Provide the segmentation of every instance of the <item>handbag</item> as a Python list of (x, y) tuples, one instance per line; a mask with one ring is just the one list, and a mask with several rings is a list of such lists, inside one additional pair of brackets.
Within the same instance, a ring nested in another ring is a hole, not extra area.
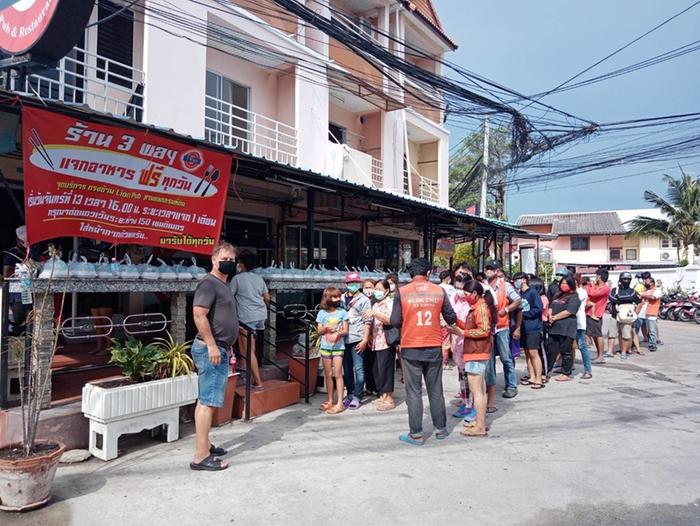
[(623, 305), (619, 305), (618, 307), (617, 322), (624, 324), (634, 324), (638, 317), (637, 313), (633, 304), (625, 304)]

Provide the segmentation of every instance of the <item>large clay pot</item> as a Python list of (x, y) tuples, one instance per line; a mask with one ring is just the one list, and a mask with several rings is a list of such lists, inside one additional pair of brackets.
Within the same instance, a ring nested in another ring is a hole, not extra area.
[[(59, 447), (45, 454), (42, 454), (28, 458), (21, 458), (13, 460), (0, 459), (0, 510), (9, 511), (28, 511), (39, 507), (47, 503), (50, 499), (51, 488), (59, 460), (65, 449), (63, 444), (52, 441), (37, 441), (37, 444), (55, 444)], [(20, 447), (16, 444), (10, 447)]]
[[(292, 380), (300, 384), (300, 398), (304, 398), (304, 385), (305, 381), (304, 358), (298, 358), (298, 361), (294, 359), (290, 358), (288, 364), (289, 373)], [(318, 379), (318, 370), (320, 359), (319, 357), (309, 359), (309, 396), (311, 396), (315, 393)]]

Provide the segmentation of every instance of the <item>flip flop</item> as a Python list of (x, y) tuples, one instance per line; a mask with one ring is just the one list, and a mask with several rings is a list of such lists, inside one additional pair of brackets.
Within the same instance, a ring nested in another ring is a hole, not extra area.
[(326, 411), (326, 414), (333, 415), (339, 414), (346, 410), (342, 407), (335, 405)]
[(498, 408), (496, 407), (488, 407), (486, 413), (488, 414), (492, 414), (498, 411)]
[(223, 465), (221, 459), (217, 458), (212, 455), (210, 455), (198, 463), (192, 462), (190, 463), (190, 467), (192, 470), (203, 471), (221, 471), (227, 469), (229, 465)]
[(399, 436), (399, 440), (403, 442), (411, 445), (420, 446), (424, 445), (425, 441), (422, 436), (416, 437), (412, 436), (409, 432)]
[(531, 382), (530, 384), (530, 388), (533, 389), (537, 390), (545, 388), (545, 384), (541, 383), (540, 384)]
[(467, 437), (487, 437), (488, 435), (488, 431), (480, 432), (474, 431), (474, 428), (469, 427), (460, 432), (461, 435)]
[(209, 451), (210, 455), (216, 456), (218, 457), (226, 455), (227, 451), (223, 448), (214, 446), (213, 444), (210, 444), (210, 447)]
[(333, 403), (328, 401), (326, 401), (320, 405), (319, 410), (322, 411), (328, 411), (332, 406), (333, 408)]
[(555, 379), (555, 381), (560, 382), (564, 382), (571, 381), (572, 379), (572, 377), (568, 375), (563, 374), (561, 375)]
[(435, 434), (435, 438), (438, 440), (442, 440), (446, 439), (449, 435), (449, 433), (446, 428), (445, 430), (437, 431)]

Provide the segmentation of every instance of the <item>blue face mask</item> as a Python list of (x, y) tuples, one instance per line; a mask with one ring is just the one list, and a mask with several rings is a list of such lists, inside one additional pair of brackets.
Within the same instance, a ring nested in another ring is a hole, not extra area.
[(375, 290), (374, 292), (374, 296), (376, 300), (382, 300), (385, 296), (386, 293), (382, 291), (379, 291)]
[(357, 283), (351, 283), (347, 285), (347, 290), (353, 294), (357, 293), (360, 289), (361, 288), (361, 284)]

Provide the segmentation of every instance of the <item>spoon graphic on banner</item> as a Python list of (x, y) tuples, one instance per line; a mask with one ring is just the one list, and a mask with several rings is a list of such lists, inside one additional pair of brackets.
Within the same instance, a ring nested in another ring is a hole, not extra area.
[(211, 174), (209, 182), (205, 189), (202, 193), (202, 197), (206, 197), (206, 195), (208, 191), (212, 184), (216, 182), (220, 176), (220, 171), (217, 169)]
[(214, 169), (213, 165), (209, 165), (206, 170), (204, 175), (200, 180), (196, 187), (195, 186), (194, 194), (198, 194), (201, 187), (204, 181), (209, 179), (209, 178), (211, 174)]

